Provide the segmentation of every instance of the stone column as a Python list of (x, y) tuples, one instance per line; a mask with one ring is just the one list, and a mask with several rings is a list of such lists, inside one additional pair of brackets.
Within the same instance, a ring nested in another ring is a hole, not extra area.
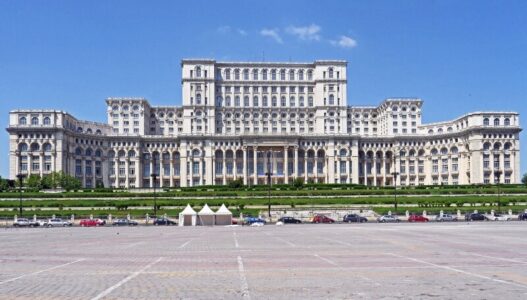
[(293, 174), (295, 179), (298, 178), (299, 175), (298, 170), (298, 162), (299, 164), (298, 157), (298, 150), (299, 152), (298, 146), (295, 146), (294, 149), (294, 159)]
[(244, 146), (243, 149), (243, 181), (244, 185), (247, 185), (248, 181), (248, 176), (247, 153), (247, 147)]
[(222, 171), (223, 185), (226, 185), (227, 182), (226, 179), (226, 149), (224, 149), (223, 154), (223, 166)]
[(150, 182), (150, 188), (154, 187), (154, 183), (153, 179), (151, 175), (154, 174), (154, 168), (153, 159), (153, 155), (154, 154), (150, 153), (150, 173), (148, 174)]
[(188, 186), (192, 186), (194, 185), (193, 183), (193, 179), (194, 175), (193, 173), (194, 157), (193, 156), (189, 158), (189, 171), (190, 185)]
[(173, 151), (170, 151), (169, 154), (169, 169), (170, 183), (170, 187), (174, 187), (174, 164), (173, 155)]
[(257, 157), (258, 159), (257, 152), (257, 147), (253, 147), (253, 170), (254, 176), (253, 181), (254, 185), (257, 185), (258, 183), (258, 178), (257, 161)]
[(314, 160), (314, 165), (313, 163), (314, 171), (315, 172), (313, 172), (315, 176), (314, 181), (316, 183), (318, 183), (318, 151), (319, 150), (315, 151)]
[(372, 164), (373, 180), (373, 186), (377, 186), (377, 160), (376, 153), (374, 153), (373, 161)]
[(39, 154), (39, 165), (40, 163), (39, 174), (42, 179), (44, 168), (44, 154), (45, 153), (41, 152)]
[(286, 184), (290, 183), (289, 182), (289, 175), (288, 158), (288, 147), (284, 147), (284, 182)]
[(129, 188), (129, 158), (125, 158), (125, 187), (128, 188)]
[(187, 184), (188, 177), (187, 176), (187, 157), (186, 150), (184, 147), (180, 153), (180, 185), (181, 187), (185, 187), (189, 186)]
[(305, 151), (304, 154), (304, 182), (307, 183), (308, 181), (308, 176), (307, 165), (308, 151)]

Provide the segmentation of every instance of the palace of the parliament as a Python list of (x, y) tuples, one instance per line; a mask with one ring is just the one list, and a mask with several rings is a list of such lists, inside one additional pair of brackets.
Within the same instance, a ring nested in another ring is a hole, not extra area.
[(85, 187), (100, 185), (126, 188), (222, 185), (241, 178), (246, 185), (267, 184), (267, 173), (271, 173), (272, 183), (292, 183), (295, 178), (303, 178), (305, 182), (332, 183), (352, 183), (374, 186), (446, 185), (496, 183), (520, 183), (519, 113), (498, 111), (468, 113), (453, 120), (427, 124), (421, 123), (423, 100), (411, 98), (388, 98), (376, 106), (349, 106), (347, 102), (347, 62), (338, 60), (319, 60), (307, 63), (257, 62), (223, 62), (207, 59), (184, 59), (182, 63), (182, 106), (154, 106), (143, 98), (107, 98), (107, 124), (79, 120), (67, 112), (46, 109), (14, 110), (9, 113), (9, 152), (10, 178), (14, 179), (19, 174), (46, 174), (56, 171), (63, 171), (80, 179)]

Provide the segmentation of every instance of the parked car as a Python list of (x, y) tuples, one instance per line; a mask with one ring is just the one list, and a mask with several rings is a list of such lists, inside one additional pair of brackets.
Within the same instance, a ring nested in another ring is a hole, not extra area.
[(46, 223), (45, 221), (44, 226), (49, 227), (65, 227), (72, 226), (72, 224), (70, 221), (64, 220), (60, 218), (56, 218), (52, 219), (49, 219)]
[(138, 224), (138, 222), (132, 220), (124, 219), (117, 219), (111, 224), (114, 226), (137, 226)]
[(486, 219), (484, 214), (480, 213), (470, 213), (465, 215), (465, 220), (468, 221), (484, 221)]
[(435, 220), (439, 222), (452, 221), (456, 221), (458, 220), (457, 217), (450, 214), (444, 214), (441, 216), (442, 215), (437, 215), (435, 219)]
[(367, 218), (364, 217), (356, 214), (348, 214), (343, 217), (343, 222), (348, 222), (346, 223), (354, 222), (363, 223), (361, 222), (366, 222), (368, 221)]
[(394, 222), (400, 222), (400, 220), (397, 216), (393, 215), (382, 215), (376, 220), (381, 223)]
[(298, 219), (292, 217), (284, 216), (285, 217), (281, 217), (278, 221), (279, 221), (285, 224), (298, 224), (302, 223), (302, 221)]
[(79, 223), (80, 226), (83, 227), (93, 227), (98, 226), (97, 220), (93, 219), (82, 219)]
[(512, 217), (510, 215), (495, 213), (494, 215), (488, 214), (490, 215), (485, 215), (485, 218), (490, 221), (508, 221), (512, 220)]
[(411, 214), (408, 218), (408, 222), (428, 222), (429, 220), (429, 219), (421, 215), (413, 214)]
[(13, 226), (16, 227), (29, 227), (30, 225), (30, 221), (26, 218), (17, 218), (17, 221), (15, 222), (13, 222)]
[(527, 221), (527, 212), (523, 212), (525, 213), (520, 213), (518, 216), (518, 220), (521, 221)]
[(267, 224), (266, 223), (266, 221), (262, 219), (257, 217), (252, 217), (250, 216), (245, 218), (245, 223), (251, 225), (255, 223)]
[(326, 216), (322, 215), (317, 215), (313, 217), (312, 222), (313, 223), (335, 223), (335, 220), (332, 219)]
[(157, 226), (160, 225), (166, 225), (166, 226), (170, 225), (174, 225), (178, 224), (174, 221), (167, 218), (157, 218), (153, 221), (153, 225)]

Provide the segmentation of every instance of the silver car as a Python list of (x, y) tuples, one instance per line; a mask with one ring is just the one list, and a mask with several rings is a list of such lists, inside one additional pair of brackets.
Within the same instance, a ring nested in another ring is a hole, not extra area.
[(436, 221), (441, 222), (445, 222), (458, 221), (458, 220), (457, 216), (454, 216), (450, 214), (444, 214), (441, 216), (442, 215), (437, 215), (435, 219)]
[(61, 218), (55, 218), (53, 219), (49, 219), (44, 225), (44, 226), (49, 227), (63, 227), (72, 226), (72, 223), (66, 220), (62, 220)]
[(397, 216), (393, 215), (381, 215), (377, 220), (377, 221), (382, 223), (393, 222), (400, 222), (400, 220)]
[(13, 222), (13, 226), (16, 227), (26, 227), (30, 226), (30, 221), (26, 218), (17, 218), (17, 221)]

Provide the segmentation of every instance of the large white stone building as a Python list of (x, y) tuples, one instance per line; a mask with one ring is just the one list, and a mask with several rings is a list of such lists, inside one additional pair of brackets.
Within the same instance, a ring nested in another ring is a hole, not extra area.
[(65, 112), (53, 110), (15, 110), (10, 112), (8, 132), (10, 137), (10, 177), (15, 178), (17, 174), (44, 174), (62, 170), (81, 179), (85, 187), (94, 187), (98, 183), (115, 187), (168, 187), (224, 184), (241, 177), (245, 184), (267, 184), (267, 172), (272, 173), (272, 183), (291, 183), (297, 176), (308, 182), (331, 183), (354, 183), (372, 186), (396, 185), (423, 185), (501, 183), (519, 183), (520, 177), (519, 114), (514, 112), (473, 112), (450, 121), (427, 124), (421, 122), (422, 100), (402, 98), (385, 99), (379, 106), (347, 106), (347, 62), (335, 60), (316, 61), (311, 63), (237, 62), (219, 62), (207, 59), (182, 60), (182, 106), (153, 106), (144, 98), (107, 98), (107, 124), (79, 120)]

